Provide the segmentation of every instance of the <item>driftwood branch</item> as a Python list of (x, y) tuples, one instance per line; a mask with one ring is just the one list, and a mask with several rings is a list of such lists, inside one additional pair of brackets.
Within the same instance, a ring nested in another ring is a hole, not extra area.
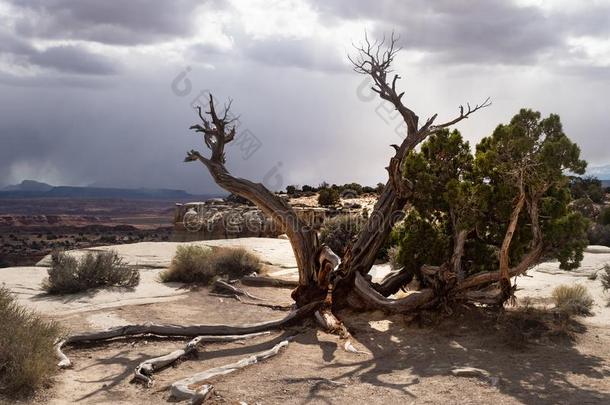
[(282, 348), (287, 346), (290, 339), (286, 339), (277, 344), (270, 349), (256, 353), (239, 361), (218, 367), (212, 368), (176, 382), (171, 385), (171, 396), (178, 400), (190, 399), (192, 403), (201, 403), (209, 396), (213, 389), (212, 385), (207, 382), (212, 378), (221, 375), (225, 375), (254, 364), (274, 356), (278, 354)]
[(145, 383), (149, 388), (153, 383), (153, 373), (173, 363), (187, 355), (197, 350), (198, 345), (204, 342), (229, 342), (243, 340), (268, 335), (271, 333), (269, 331), (242, 335), (205, 336), (198, 336), (187, 343), (183, 349), (176, 350), (166, 355), (153, 358), (144, 361), (137, 366), (134, 371), (134, 378)]
[(221, 280), (216, 280), (213, 285), (213, 288), (220, 291), (225, 291), (231, 294), (238, 296), (244, 296), (251, 299), (261, 301), (265, 301), (265, 299), (255, 296), (240, 288), (239, 288)]

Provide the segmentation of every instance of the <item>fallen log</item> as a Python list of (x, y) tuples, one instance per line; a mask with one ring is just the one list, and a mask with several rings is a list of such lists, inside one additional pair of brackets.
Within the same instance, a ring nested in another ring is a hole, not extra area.
[(275, 278), (264, 276), (246, 276), (241, 279), (241, 283), (245, 285), (254, 286), (265, 286), (269, 287), (290, 288), (296, 288), (300, 283), (296, 280), (290, 280)]

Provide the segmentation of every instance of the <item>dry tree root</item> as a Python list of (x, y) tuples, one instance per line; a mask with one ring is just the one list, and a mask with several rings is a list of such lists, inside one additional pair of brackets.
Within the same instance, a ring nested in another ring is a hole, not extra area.
[(189, 377), (176, 382), (171, 385), (171, 396), (178, 400), (190, 399), (192, 404), (199, 404), (206, 400), (213, 391), (214, 387), (207, 381), (216, 376), (228, 374), (276, 355), (279, 353), (280, 349), (288, 345), (290, 338), (288, 338), (275, 345), (270, 349), (256, 353), (239, 361), (222, 366), (209, 369)]
[(221, 280), (216, 280), (212, 287), (218, 291), (226, 291), (231, 295), (240, 296), (244, 296), (251, 299), (261, 301), (265, 301), (265, 299), (255, 296), (240, 288), (234, 286), (228, 283)]
[(241, 278), (241, 283), (245, 285), (265, 287), (270, 287), (289, 288), (293, 289), (299, 286), (299, 282), (296, 280), (288, 280), (263, 276), (246, 276)]
[(153, 373), (173, 363), (184, 356), (197, 350), (198, 345), (203, 342), (228, 342), (242, 340), (271, 334), (269, 331), (261, 332), (243, 335), (200, 336), (197, 337), (188, 342), (184, 348), (172, 352), (166, 355), (153, 358), (144, 361), (137, 366), (134, 371), (134, 378), (144, 383), (150, 388), (153, 384)]
[(203, 335), (244, 335), (277, 329), (288, 325), (310, 315), (320, 306), (321, 302), (317, 301), (303, 306), (291, 312), (281, 319), (251, 324), (233, 325), (218, 324), (214, 325), (189, 325), (157, 324), (149, 323), (128, 325), (95, 332), (89, 332), (72, 335), (56, 343), (55, 348), (56, 355), (59, 359), (58, 368), (64, 368), (70, 367), (72, 363), (62, 350), (65, 345), (83, 342), (92, 342), (105, 341), (122, 337), (146, 335), (167, 336), (195, 337)]

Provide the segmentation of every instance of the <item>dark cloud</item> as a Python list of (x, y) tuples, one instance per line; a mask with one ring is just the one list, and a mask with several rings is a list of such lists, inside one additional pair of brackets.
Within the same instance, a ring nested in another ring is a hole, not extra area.
[[(560, 115), (568, 133), (582, 146), (583, 157), (599, 163), (610, 159), (604, 140), (609, 129), (605, 96), (610, 90), (608, 68), (591, 62), (587, 49), (566, 48), (566, 35), (603, 35), (608, 14), (596, 16), (594, 7), (585, 6), (569, 15), (494, 0), (455, 2), (333, 0), (317, 2), (323, 33), (294, 29), (301, 38), (290, 37), (291, 33), (262, 30), (264, 39), (245, 31), (239, 5), (229, 9), (219, 23), (225, 38), (220, 44), (203, 37), (197, 46), (191, 29), (197, 10), (205, 12), (210, 2), (180, 0), (170, 1), (9, 0), (19, 12), (5, 24), (0, 20), (0, 67), (10, 67), (0, 74), (0, 182), (17, 182), (28, 176), (58, 184), (101, 184), (131, 187), (169, 187), (201, 192), (217, 190), (202, 165), (182, 163), (186, 149), (196, 148), (205, 151), (201, 138), (187, 128), (198, 120), (191, 105), (206, 88), (214, 92), (220, 102), (233, 97), (234, 114), (240, 114), (240, 130), (255, 136), (263, 146), (247, 159), (238, 143), (227, 148), (227, 165), (234, 174), (258, 181), (280, 177), (283, 184), (356, 181), (372, 185), (387, 178), (384, 168), (393, 150), (387, 146), (400, 141), (395, 111), (375, 98), (362, 98), (363, 77), (352, 74), (341, 48), (349, 50), (351, 41), (328, 37), (336, 26), (341, 35), (354, 26), (340, 26), (361, 19), (374, 22), (371, 39), (395, 28), (405, 49), (424, 51), (424, 63), (397, 58), (396, 70), (403, 77), (398, 86), (407, 91), (403, 100), (423, 118), (438, 112), (440, 122), (453, 117), (459, 104), (491, 97), (495, 104), (458, 127), (473, 144), (525, 106)], [(176, 39), (152, 51), (136, 46)], [(119, 55), (123, 65), (118, 65), (111, 55)], [(546, 53), (558, 58), (541, 60)], [(350, 40), (359, 41), (359, 32)]]
[(401, 35), (400, 43), (404, 48), (428, 52), (434, 62), (502, 64), (533, 64), (548, 53), (565, 46), (565, 38), (569, 33), (590, 34), (607, 33), (610, 27), (610, 8), (606, 6), (592, 6), (571, 14), (548, 12), (533, 6), (520, 6), (505, 0), (470, 0), (457, 2), (452, 0), (429, 1), (417, 0), (407, 2), (398, 0), (382, 0), (373, 2), (365, 0), (333, 0), (316, 4), (326, 18), (353, 19), (372, 19), (378, 22), (378, 32), (386, 32), (394, 30)]
[(334, 72), (346, 70), (347, 60), (336, 47), (317, 39), (307, 38), (303, 39), (271, 37), (266, 39), (252, 40), (242, 33), (238, 33), (235, 37), (235, 46), (231, 49), (223, 49), (212, 44), (197, 44), (190, 47), (188, 51), (189, 56), (200, 61), (208, 61), (229, 60), (239, 63), (245, 59), (271, 66), (300, 68), (308, 70)]
[(308, 39), (272, 39), (255, 41), (251, 41), (243, 46), (244, 55), (253, 60), (263, 63), (276, 66), (297, 67), (310, 70), (335, 71), (344, 70), (346, 65), (345, 57), (338, 52), (336, 47), (318, 40)]
[(112, 74), (117, 72), (116, 63), (107, 58), (102, 55), (92, 53), (81, 47), (73, 45), (66, 45), (47, 48), (46, 50), (32, 54), (29, 58), (30, 63), (43, 67), (55, 69), (62, 72), (82, 74), (105, 75)]
[(179, 0), (167, 1), (131, 0), (127, 1), (109, 0), (104, 1), (94, 0), (7, 0), (24, 14), (15, 21), (16, 32), (20, 35), (27, 37), (88, 40), (102, 43), (127, 45), (153, 43), (158, 41), (191, 34), (193, 29), (195, 13), (198, 7), (222, 7), (222, 2), (218, 0), (204, 2), (200, 0)]

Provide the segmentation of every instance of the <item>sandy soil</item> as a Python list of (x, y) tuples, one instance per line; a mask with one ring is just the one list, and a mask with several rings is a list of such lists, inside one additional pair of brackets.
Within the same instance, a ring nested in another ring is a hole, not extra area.
[[(340, 316), (354, 336), (354, 345), (367, 354), (352, 354), (344, 351), (337, 337), (318, 330), (313, 324), (294, 328), (242, 343), (204, 345), (197, 356), (156, 373), (154, 387), (148, 389), (131, 382), (134, 367), (144, 359), (167, 353), (183, 346), (185, 339), (117, 340), (103, 345), (71, 347), (67, 351), (75, 367), (59, 373), (52, 388), (42, 392), (28, 403), (128, 404), (133, 403), (163, 404), (169, 401), (168, 385), (179, 379), (211, 367), (228, 363), (269, 347), (286, 335), (295, 335), (294, 341), (276, 357), (238, 372), (214, 379), (216, 394), (209, 403), (312, 404), (339, 403), (496, 404), (610, 404), (610, 324), (605, 303), (609, 295), (602, 292), (599, 280), (589, 280), (586, 276), (610, 261), (610, 253), (586, 253), (583, 267), (575, 273), (558, 272), (556, 263), (543, 264), (518, 280), (520, 298), (533, 297), (539, 305), (544, 305), (551, 290), (557, 284), (578, 282), (587, 285), (596, 300), (593, 317), (579, 318), (575, 340), (538, 338), (525, 347), (514, 348), (506, 344), (506, 337), (498, 327), (498, 316), (480, 309), (463, 311), (441, 321), (419, 318), (414, 321), (401, 316), (388, 316), (381, 313), (358, 314), (344, 311)], [(210, 296), (206, 288), (192, 289), (160, 285), (152, 275), (160, 269), (143, 269), (142, 285), (133, 291), (100, 291), (91, 296), (63, 297), (63, 301), (41, 306), (37, 299), (35, 270), (44, 275), (44, 268), (0, 269), (0, 283), (4, 282), (20, 296), (20, 301), (60, 321), (72, 331), (93, 330), (134, 322), (197, 323), (234, 323), (259, 321), (282, 317), (285, 312), (244, 304), (234, 300)], [(216, 243), (237, 243), (259, 251), (276, 272), (290, 270), (290, 247), (284, 240), (264, 240), (212, 241)], [(158, 243), (123, 252), (135, 260), (167, 257), (176, 246)], [(450, 369), (464, 366), (483, 368), (499, 381), (495, 386), (482, 379), (452, 376)], [(246, 287), (254, 294), (267, 299), (269, 303), (290, 304), (288, 289)], [(125, 294), (113, 298), (120, 305), (96, 307), (95, 300), (112, 294)], [(167, 300), (160, 302), (154, 295), (165, 289)], [(132, 248), (137, 245), (121, 245), (116, 250)], [(136, 306), (129, 299), (142, 299)]]

